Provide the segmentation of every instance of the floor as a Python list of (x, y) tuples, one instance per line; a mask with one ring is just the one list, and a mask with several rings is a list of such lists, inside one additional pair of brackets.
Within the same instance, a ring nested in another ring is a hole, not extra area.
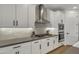
[(62, 46), (48, 53), (49, 54), (61, 54), (69, 48), (72, 46)]

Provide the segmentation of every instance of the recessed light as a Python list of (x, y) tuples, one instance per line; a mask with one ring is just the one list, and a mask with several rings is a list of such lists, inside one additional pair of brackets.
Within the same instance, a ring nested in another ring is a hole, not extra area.
[(75, 7), (74, 5), (73, 9), (77, 9), (76, 5)]

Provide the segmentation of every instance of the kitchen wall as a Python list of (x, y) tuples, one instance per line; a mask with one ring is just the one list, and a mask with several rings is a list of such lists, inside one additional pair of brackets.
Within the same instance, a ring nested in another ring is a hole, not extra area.
[(0, 40), (7, 40), (15, 38), (19, 38), (26, 37), (30, 37), (33, 31), (36, 31), (38, 33), (36, 34), (41, 34), (46, 33), (47, 30), (49, 30), (51, 34), (57, 34), (57, 30), (54, 28), (40, 28), (36, 29), (30, 28), (0, 28)]
[(8, 40), (9, 39), (16, 38), (29, 37), (30, 36), (33, 30), (33, 28), (0, 28), (0, 40)]
[(49, 31), (49, 33), (52, 34), (58, 34), (58, 30), (55, 28), (36, 28), (34, 29), (37, 35), (38, 34), (45, 34), (48, 29)]

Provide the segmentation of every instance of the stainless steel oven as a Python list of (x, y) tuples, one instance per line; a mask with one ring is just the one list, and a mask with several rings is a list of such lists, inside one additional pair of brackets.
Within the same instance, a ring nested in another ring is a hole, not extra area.
[(65, 41), (64, 40), (64, 30), (63, 32), (59, 32), (59, 42)]
[(59, 23), (58, 26), (58, 30), (61, 31), (59, 30), (64, 30), (64, 24)]
[(64, 24), (63, 23), (59, 23), (58, 26), (58, 32), (59, 40), (58, 38), (59, 42), (63, 42), (64, 40)]

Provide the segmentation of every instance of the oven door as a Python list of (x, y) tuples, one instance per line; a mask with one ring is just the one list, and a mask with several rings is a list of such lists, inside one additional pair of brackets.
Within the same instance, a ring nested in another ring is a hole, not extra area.
[(64, 24), (58, 24), (58, 30), (64, 30)]
[(59, 33), (59, 42), (64, 41), (64, 33)]

